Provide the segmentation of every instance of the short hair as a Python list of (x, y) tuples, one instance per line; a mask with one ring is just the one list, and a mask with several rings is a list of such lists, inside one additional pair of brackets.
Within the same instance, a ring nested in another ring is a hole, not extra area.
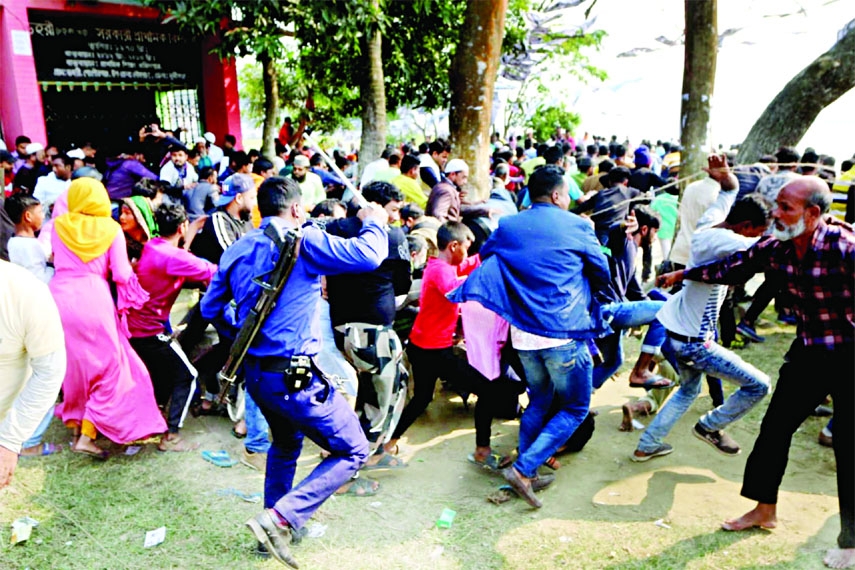
[(159, 232), (162, 237), (170, 237), (177, 233), (178, 229), (187, 219), (187, 214), (185, 208), (179, 204), (173, 204), (164, 202), (154, 211), (154, 216)]
[(173, 144), (168, 147), (167, 152), (171, 154), (172, 153), (181, 151), (182, 152), (188, 153), (188, 149), (183, 145), (177, 144)]
[(323, 161), (323, 158), (320, 153), (314, 153), (309, 159), (310, 168), (311, 167), (316, 167), (320, 165)]
[(407, 203), (401, 208), (400, 213), (401, 219), (404, 220), (412, 218), (412, 219), (417, 220), (425, 216), (425, 212), (421, 207), (415, 203)]
[(398, 165), (402, 159), (401, 154), (398, 150), (393, 150), (389, 155), (388, 160), (389, 166), (392, 167)]
[(28, 194), (20, 193), (8, 197), (5, 201), (4, 207), (7, 214), (13, 223), (17, 225), (21, 223), (26, 212), (32, 208), (40, 204), (39, 200)]
[(408, 154), (403, 157), (401, 161), (400, 169), (402, 173), (405, 173), (420, 165), (420, 161), (417, 157)]
[(590, 144), (592, 145), (587, 145), (586, 149), (586, 153), (589, 155), (596, 155), (598, 150), (596, 145)]
[(605, 145), (600, 145), (598, 149), (598, 154), (601, 156), (608, 156), (609, 154), (609, 147)]
[(626, 154), (626, 147), (623, 145), (619, 144), (615, 146), (615, 152), (616, 156), (621, 157), (625, 156)]
[(198, 174), (199, 180), (205, 180), (209, 178), (215, 172), (213, 168), (214, 167), (206, 166), (201, 168), (200, 167)]
[(851, 159), (847, 159), (842, 161), (841, 166), (841, 172), (846, 172), (852, 168), (855, 164), (855, 160)]
[(495, 168), (494, 173), (496, 177), (502, 178), (510, 174), (510, 169), (509, 165), (505, 162), (501, 162), (496, 164)]
[(28, 144), (32, 142), (30, 138), (24, 135), (19, 135), (15, 140), (15, 146), (18, 146), (22, 144)]
[(237, 151), (232, 154), (231, 160), (235, 163), (236, 171), (251, 163), (250, 158), (246, 152), (242, 151)]
[(610, 185), (615, 185), (625, 181), (629, 180), (631, 173), (627, 167), (615, 167), (610, 169), (608, 173), (608, 180)]
[(726, 223), (733, 225), (747, 221), (754, 227), (764, 226), (768, 224), (772, 211), (771, 203), (761, 195), (752, 193), (739, 200), (733, 205), (726, 218)]
[(474, 241), (474, 236), (469, 228), (461, 222), (451, 221), (447, 221), (437, 229), (437, 246), (440, 251), (445, 250), (449, 244), (455, 241), (462, 243), (467, 240)]
[(538, 157), (542, 157), (544, 156), (546, 152), (550, 147), (544, 143), (542, 143), (537, 145), (536, 150), (536, 156)]
[(274, 176), (267, 179), (261, 184), (258, 190), (257, 202), (259, 211), (262, 217), (278, 216), (280, 213), (287, 212), (295, 202), (299, 202), (302, 198), (301, 190), (297, 182), (292, 179), (278, 176)]
[(64, 166), (72, 166), (75, 160), (64, 153), (59, 153), (52, 158), (51, 161), (52, 162), (56, 160), (61, 160)]
[(387, 145), (383, 150), (381, 153), (380, 158), (384, 159), (388, 159), (391, 155), (394, 151), (395, 153), (394, 147)]
[(604, 174), (610, 172), (616, 165), (610, 160), (606, 159), (599, 162), (597, 166), (597, 170), (598, 174)]
[(234, 135), (230, 134), (226, 134), (224, 137), (224, 142), (227, 142), (233, 145), (237, 144), (236, 143), (236, 138)]
[(260, 174), (265, 171), (275, 168), (272, 162), (264, 158), (259, 158), (253, 163), (252, 172), (256, 174)]
[(561, 147), (557, 145), (551, 147), (548, 147), (543, 154), (546, 164), (554, 165), (558, 165), (561, 161), (563, 159), (564, 153)]
[(188, 154), (188, 158), (195, 158), (200, 156), (200, 150), (196, 147), (194, 145), (194, 147), (188, 150), (187, 153)]
[(155, 180), (144, 178), (135, 183), (131, 191), (131, 196), (142, 196), (151, 199), (155, 198), (158, 192), (161, 188), (161, 184), (159, 180)]
[(326, 199), (318, 203), (313, 209), (310, 215), (313, 218), (318, 218), (322, 215), (329, 217), (334, 216), (336, 207), (340, 207), (347, 210), (347, 207), (341, 200), (329, 198), (331, 199)]
[(411, 255), (419, 253), (426, 250), (428, 246), (427, 240), (423, 237), (418, 235), (406, 235), (407, 242), (409, 249)]
[(438, 139), (431, 142), (428, 147), (429, 154), (432, 154), (446, 152), (450, 152), (450, 145), (442, 139)]
[(423, 142), (418, 146), (418, 150), (419, 154), (428, 154), (429, 148), (429, 143), (425, 142)]
[(638, 205), (633, 209), (639, 228), (646, 226), (652, 229), (659, 229), (661, 224), (660, 214), (648, 206), (644, 205)]
[(362, 188), (361, 192), (364, 198), (369, 202), (375, 202), (385, 207), (389, 202), (395, 201), (400, 202), (404, 200), (404, 196), (400, 189), (388, 182), (380, 181), (372, 181)]
[(772, 164), (776, 163), (777, 159), (774, 155), (766, 154), (761, 156), (758, 160), (759, 163), (766, 164)]
[(249, 159), (250, 157), (250, 161), (252, 161), (252, 159), (258, 159), (261, 155), (258, 149), (250, 149), (248, 153), (247, 152)]
[(775, 156), (779, 165), (786, 165), (798, 163), (800, 159), (800, 156), (794, 148), (785, 146), (781, 146), (775, 154)]
[(548, 197), (565, 183), (563, 169), (554, 165), (547, 165), (535, 170), (529, 178), (528, 188), (530, 200), (534, 201), (538, 199)]
[(805, 202), (805, 209), (814, 205), (819, 207), (821, 214), (824, 214), (828, 212), (833, 201), (833, 195), (827, 188), (817, 187), (809, 194)]

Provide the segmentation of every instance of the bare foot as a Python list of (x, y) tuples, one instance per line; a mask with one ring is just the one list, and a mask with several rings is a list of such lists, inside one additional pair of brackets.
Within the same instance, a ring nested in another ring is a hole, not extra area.
[(375, 494), (379, 489), (380, 484), (379, 481), (362, 477), (352, 479), (335, 491), (335, 495), (344, 495), (348, 494), (356, 496), (370, 496)]
[(82, 434), (72, 448), (72, 451), (76, 453), (80, 453), (92, 456), (100, 459), (104, 459), (108, 456), (108, 452), (94, 444), (93, 440)]
[(651, 404), (647, 401), (635, 401), (622, 406), (623, 417), (618, 431), (629, 432), (634, 431), (633, 421), (636, 414), (640, 414), (649, 415), (651, 411)]
[(741, 531), (753, 528), (773, 529), (777, 526), (776, 509), (776, 505), (758, 503), (756, 507), (739, 518), (726, 521), (722, 524), (722, 529), (729, 531)]
[(161, 440), (157, 450), (164, 452), (186, 452), (193, 451), (199, 447), (200, 443), (190, 443), (185, 441), (177, 434), (167, 433)]
[(828, 550), (823, 560), (824, 564), (828, 567), (838, 569), (849, 568), (855, 566), (855, 548), (844, 549), (836, 548)]

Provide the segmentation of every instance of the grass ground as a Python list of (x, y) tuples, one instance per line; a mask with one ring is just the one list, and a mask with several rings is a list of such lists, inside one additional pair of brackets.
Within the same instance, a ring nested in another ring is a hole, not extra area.
[[(302, 568), (390, 569), (397, 568), (466, 569), (509, 568), (708, 569), (760, 568), (801, 569), (822, 568), (821, 553), (834, 545), (839, 526), (833, 453), (815, 442), (824, 421), (811, 417), (795, 436), (780, 499), (779, 529), (733, 534), (717, 530), (720, 521), (746, 511), (752, 504), (738, 495), (743, 469), (769, 398), (729, 430), (746, 451), (736, 458), (724, 457), (690, 435), (691, 426), (710, 406), (709, 396), (701, 396), (667, 439), (676, 449), (672, 455), (638, 465), (628, 460), (639, 434), (618, 432), (621, 404), (642, 393), (627, 387), (625, 372), (594, 394), (592, 406), (600, 412), (594, 436), (582, 453), (565, 456), (555, 484), (541, 495), (545, 506), (536, 512), (517, 499), (497, 507), (484, 500), (501, 482), (466, 462), (475, 442), (471, 416), (453, 395), (441, 392), (429, 412), (414, 425), (401, 447), (408, 469), (375, 474), (382, 484), (381, 493), (371, 498), (335, 497), (320, 508), (312, 524), (327, 525), (323, 538), (307, 539), (294, 551)], [(230, 487), (252, 494), (263, 490), (263, 476), (241, 465), (225, 470), (203, 462), (198, 453), (161, 455), (150, 444), (134, 457), (118, 455), (103, 464), (66, 452), (52, 457), (22, 460), (11, 486), (0, 493), (0, 569), (104, 569), (279, 568), (277, 563), (252, 557), (253, 539), (242, 523), (261, 507), (216, 492)], [(776, 380), (776, 371), (793, 336), (794, 328), (771, 325), (759, 328), (769, 341), (738, 352)], [(183, 433), (206, 449), (227, 449), (237, 458), (242, 444), (229, 435), (229, 423), (223, 418), (188, 419)], [(28, 543), (10, 547), (10, 521), (27, 514), (41, 522)], [(517, 422), (495, 423), (494, 446), (507, 452), (516, 445)], [(143, 549), (145, 531), (166, 526), (166, 542), (154, 548)], [(318, 462), (318, 449), (308, 443), (301, 458), (298, 479)], [(458, 512), (451, 530), (438, 530), (434, 523), (446, 506)], [(69, 434), (56, 424), (48, 433), (47, 441), (66, 442)], [(637, 341), (629, 339), (627, 354), (637, 354)], [(817, 362), (817, 374), (831, 372)]]

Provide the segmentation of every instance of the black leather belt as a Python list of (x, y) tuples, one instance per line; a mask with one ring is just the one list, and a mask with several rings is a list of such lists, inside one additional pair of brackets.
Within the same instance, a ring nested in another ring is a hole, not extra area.
[(694, 337), (690, 337), (678, 334), (668, 330), (667, 335), (675, 340), (685, 343), (702, 343), (706, 342), (706, 338)]

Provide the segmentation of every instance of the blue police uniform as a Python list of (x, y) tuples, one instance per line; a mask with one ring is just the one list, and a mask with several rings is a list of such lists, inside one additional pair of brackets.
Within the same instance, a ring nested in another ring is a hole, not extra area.
[[(343, 398), (321, 377), (315, 373), (303, 390), (289, 391), (283, 374), (292, 355), (315, 356), (320, 350), (321, 339), (318, 306), (321, 291), (320, 276), (373, 271), (388, 255), (388, 239), (383, 226), (366, 219), (357, 237), (343, 240), (312, 226), (304, 227), (299, 255), (288, 281), (248, 353), (244, 368), (247, 389), (267, 420), (272, 434), (265, 479), (265, 508), (272, 508), (294, 528), (300, 528), (323, 502), (354, 475), (368, 457), (369, 447), (356, 415)], [(261, 228), (251, 231), (223, 253), (218, 271), (201, 303), (201, 312), (206, 319), (239, 327), (255, 304), (260, 288), (251, 280), (272, 270), (278, 257), (277, 245), (263, 233), (268, 224), (274, 224), (281, 236), (288, 228), (288, 222), (280, 217), (263, 218)], [(304, 435), (331, 453), (295, 488), (293, 482)]]

